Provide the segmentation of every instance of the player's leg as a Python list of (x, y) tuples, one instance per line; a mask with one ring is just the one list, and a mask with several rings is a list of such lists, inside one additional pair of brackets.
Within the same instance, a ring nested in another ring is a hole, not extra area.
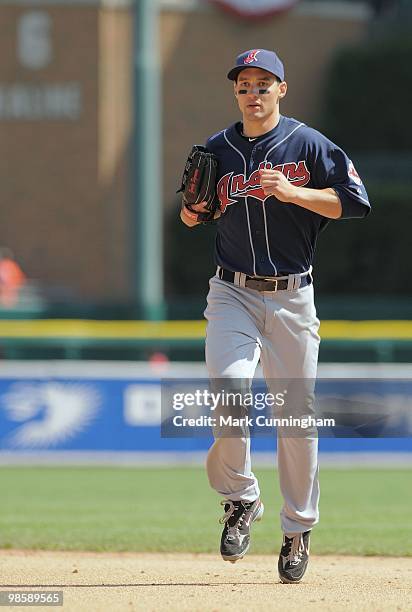
[[(242, 393), (249, 389), (260, 355), (261, 339), (258, 327), (262, 313), (262, 299), (253, 295), (253, 292), (238, 288), (214, 277), (210, 282), (210, 289), (205, 317), (208, 319), (206, 345), (206, 361), (212, 388), (218, 391), (223, 387), (225, 392)], [(246, 426), (225, 428), (216, 427), (214, 431), (215, 440), (209, 451), (207, 459), (207, 471), (210, 484), (215, 490), (226, 498), (223, 502), (225, 513), (221, 521), (224, 525), (222, 534), (220, 551), (224, 560), (234, 562), (242, 558), (249, 548), (251, 523), (260, 519), (263, 513), (258, 482), (251, 469), (250, 450), (250, 439)], [(215, 418), (229, 412), (236, 417), (237, 411), (232, 408), (226, 412), (222, 406), (215, 411)], [(245, 414), (238, 405), (238, 414)]]
[[(319, 324), (313, 300), (313, 286), (308, 286), (297, 291), (276, 293), (266, 298), (267, 317), (266, 334), (263, 343), (261, 359), (265, 376), (269, 385), (278, 391), (278, 379), (284, 379), (288, 385), (284, 415), (303, 416), (313, 414), (313, 390), (316, 377), (319, 343), (320, 339), (318, 333)], [(305, 430), (285, 428), (278, 428), (278, 466), (280, 487), (284, 502), (281, 512), (281, 527), (285, 535), (280, 561), (287, 563), (293, 562), (296, 566), (291, 566), (290, 581), (299, 581), (305, 571), (308, 555), (305, 551), (309, 543), (309, 531), (319, 520), (318, 440), (316, 430)], [(299, 556), (301, 563), (295, 562)]]
[[(238, 288), (214, 276), (210, 281), (210, 289), (207, 300), (208, 304), (204, 314), (207, 320), (206, 349), (206, 363), (212, 386), (221, 387), (224, 378), (225, 391), (242, 392), (251, 384), (260, 355), (261, 345), (261, 334), (258, 328), (262, 315), (262, 299), (253, 292)], [(230, 500), (254, 501), (259, 496), (259, 486), (256, 478), (251, 470), (250, 455), (250, 439), (248, 435), (242, 435), (242, 429), (232, 428), (227, 437), (216, 436), (215, 441), (209, 451), (207, 459), (207, 471), (211, 487)], [(216, 417), (220, 414), (219, 407), (216, 411)]]

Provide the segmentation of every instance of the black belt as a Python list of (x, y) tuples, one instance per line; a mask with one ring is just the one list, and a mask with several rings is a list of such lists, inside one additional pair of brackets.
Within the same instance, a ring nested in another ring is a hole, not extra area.
[[(271, 291), (286, 290), (288, 287), (288, 279), (277, 280), (276, 277), (263, 278), (246, 276), (245, 283), (245, 287), (259, 291)], [(218, 274), (219, 278), (223, 280), (234, 284), (235, 274), (237, 273), (221, 268), (220, 267)], [(300, 288), (304, 287), (312, 283), (312, 278), (309, 272), (305, 275), (300, 277), (301, 279)]]

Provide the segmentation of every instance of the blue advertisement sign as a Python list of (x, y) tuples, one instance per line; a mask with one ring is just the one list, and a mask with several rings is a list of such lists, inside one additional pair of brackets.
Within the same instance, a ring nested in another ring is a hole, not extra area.
[[(119, 374), (119, 363), (112, 370), (106, 363), (104, 374), (100, 371), (94, 376), (92, 366), (82, 363), (78, 372), (59, 370), (58, 374), (46, 370), (36, 374), (27, 366), (25, 372), (0, 372), (0, 452), (45, 451), (164, 452), (189, 452), (206, 450), (213, 441), (212, 435), (185, 437), (161, 437), (161, 375), (142, 370), (131, 376), (129, 367), (126, 377)], [(328, 452), (357, 451), (380, 452), (412, 452), (412, 382), (403, 385), (389, 381), (380, 381), (378, 392), (376, 385), (361, 390), (355, 385), (356, 393), (364, 393), (363, 401), (376, 406), (376, 397), (386, 398), (384, 405), (398, 413), (399, 419), (391, 422), (391, 426), (402, 424), (402, 431), (397, 438), (395, 429), (377, 438), (359, 435), (337, 438), (331, 436), (320, 439), (320, 450)], [(252, 445), (255, 451), (273, 451), (276, 447), (276, 435), (253, 438)], [(334, 381), (325, 381), (320, 393), (321, 399), (336, 397), (339, 391)], [(392, 403), (387, 404), (389, 395)]]

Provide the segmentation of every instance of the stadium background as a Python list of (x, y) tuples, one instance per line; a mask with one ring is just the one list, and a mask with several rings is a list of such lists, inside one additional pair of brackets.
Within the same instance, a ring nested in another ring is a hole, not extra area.
[[(281, 112), (297, 117), (326, 132), (352, 156), (369, 190), (374, 211), (365, 223), (333, 223), (319, 240), (315, 279), (322, 340), (320, 375), (329, 378), (379, 378), (381, 395), (405, 417), (404, 437), (322, 439), (321, 446), (324, 470), (324, 522), (319, 531), (318, 552), (384, 554), (394, 533), (385, 516), (407, 525), (412, 451), (409, 389), (395, 392), (384, 385), (394, 379), (410, 380), (412, 369), (412, 277), (410, 266), (411, 125), (406, 121), (412, 101), (411, 7), (405, 0), (363, 2), (324, 0), (298, 2), (291, 10), (249, 23), (204, 0), (163, 0), (159, 2), (32, 0), (0, 1), (0, 78), (0, 245), (11, 249), (27, 280), (12, 295), (1, 293), (0, 326), (0, 474), (7, 493), (2, 512), (1, 548), (215, 551), (215, 529), (207, 527), (202, 545), (194, 543), (178, 525), (190, 490), (198, 515), (209, 519), (217, 504), (197, 466), (203, 462), (208, 439), (166, 440), (159, 436), (159, 383), (163, 377), (203, 376), (204, 307), (208, 279), (212, 273), (213, 228), (201, 227), (189, 232), (178, 220), (177, 188), (188, 148), (232, 121), (237, 113), (224, 72), (240, 50), (259, 46), (275, 48), (286, 62), (289, 92)], [(276, 441), (256, 441), (257, 463), (266, 482), (272, 482)], [(152, 507), (151, 526), (136, 531), (135, 513), (143, 514), (146, 502)], [(412, 555), (412, 533), (408, 529), (396, 554)], [(256, 552), (270, 552), (263, 532), (257, 536)], [(160, 511), (165, 498), (173, 516), (169, 523)], [(373, 515), (374, 525), (360, 520)], [(63, 463), (81, 468), (52, 467)], [(192, 517), (187, 525), (196, 530)]]

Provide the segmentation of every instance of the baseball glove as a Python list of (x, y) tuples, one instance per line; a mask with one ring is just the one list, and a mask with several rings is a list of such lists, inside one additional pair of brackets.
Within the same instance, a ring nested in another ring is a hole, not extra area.
[[(188, 157), (183, 174), (181, 186), (177, 193), (183, 192), (182, 203), (191, 214), (192, 218), (199, 222), (206, 223), (214, 220), (219, 214), (219, 202), (216, 192), (217, 158), (213, 153), (208, 152), (206, 148), (200, 145), (194, 145)], [(200, 202), (205, 204), (199, 208)]]

